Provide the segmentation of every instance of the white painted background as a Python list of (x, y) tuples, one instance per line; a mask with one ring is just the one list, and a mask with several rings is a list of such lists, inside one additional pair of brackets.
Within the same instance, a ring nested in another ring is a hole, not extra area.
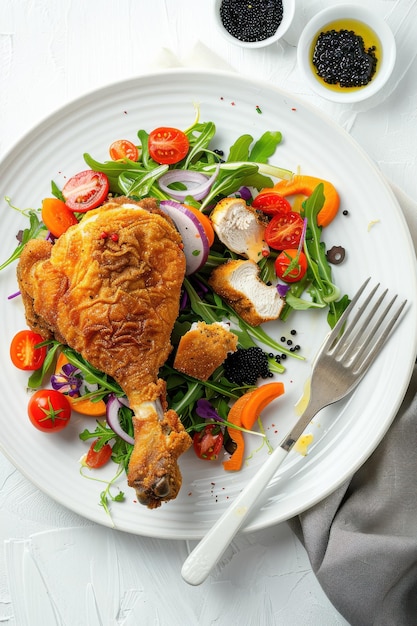
[[(400, 61), (389, 90), (371, 104), (344, 107), (318, 99), (304, 86), (296, 64), (296, 40), (307, 18), (336, 0), (296, 0), (296, 20), (285, 41), (271, 48), (249, 51), (228, 45), (214, 30), (211, 0), (2, 0), (0, 7), (0, 157), (28, 130), (57, 108), (85, 92), (163, 65), (227, 66), (248, 77), (255, 76), (294, 93), (328, 113), (362, 145), (385, 175), (413, 198), (417, 199), (416, 153), (417, 122), (416, 1), (406, 0), (369, 0), (367, 4), (385, 16), (396, 34)], [(237, 538), (225, 556), (227, 564), (217, 569), (202, 587), (192, 589), (180, 579), (180, 566), (194, 543), (156, 540), (123, 534), (92, 524), (52, 501), (22, 476), (0, 454), (0, 623), (9, 626), (104, 626), (140, 624), (146, 626), (225, 626), (232, 623), (247, 626), (339, 626), (347, 623), (330, 604), (314, 577), (303, 549), (286, 524)]]

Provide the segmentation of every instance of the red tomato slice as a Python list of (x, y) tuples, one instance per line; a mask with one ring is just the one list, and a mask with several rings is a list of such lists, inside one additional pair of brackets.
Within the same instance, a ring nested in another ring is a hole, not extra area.
[(303, 230), (304, 223), (302, 218), (298, 213), (290, 211), (291, 212), (277, 214), (272, 217), (265, 230), (265, 241), (270, 247), (276, 250), (284, 250), (288, 248), (298, 248)]
[(84, 212), (97, 207), (103, 203), (107, 196), (109, 191), (109, 182), (107, 177), (104, 173), (91, 170), (87, 170), (78, 173), (67, 181), (62, 190), (66, 205), (73, 211), (80, 212)]
[(266, 214), (270, 215), (274, 215), (277, 213), (286, 213), (291, 211), (291, 205), (288, 200), (278, 193), (273, 191), (267, 192), (262, 192), (257, 196), (252, 203), (252, 207), (256, 209), (260, 210)]
[(193, 446), (196, 454), (200, 459), (207, 460), (216, 460), (223, 445), (223, 434), (219, 426), (212, 424), (208, 424), (203, 430), (194, 434), (193, 439)]
[(39, 369), (42, 365), (45, 359), (47, 351), (46, 346), (36, 348), (36, 346), (44, 341), (42, 336), (30, 330), (22, 330), (17, 333), (12, 340), (10, 347), (10, 356), (13, 363), (18, 369), (33, 371)]
[(189, 148), (189, 141), (184, 132), (178, 129), (169, 127), (159, 127), (149, 133), (148, 142), (148, 148), (151, 158), (158, 163), (163, 164), (174, 164), (179, 162), (187, 155)]
[(91, 445), (85, 458), (85, 463), (88, 467), (92, 469), (96, 469), (103, 466), (110, 460), (112, 453), (112, 448), (110, 444), (106, 444), (97, 451), (94, 449), (97, 442), (95, 439)]
[[(307, 270), (307, 259), (305, 253), (296, 249), (286, 249), (279, 254), (274, 263), (276, 275), (285, 282), (290, 283), (297, 282), (303, 278)], [(288, 268), (294, 261), (294, 267)]]
[(139, 152), (137, 146), (130, 141), (121, 139), (114, 142), (110, 145), (109, 152), (111, 159), (115, 161), (117, 160), (126, 159), (126, 158), (133, 161), (138, 161), (139, 156)]
[(28, 414), (31, 422), (37, 429), (46, 432), (57, 432), (65, 428), (69, 423), (71, 415), (71, 407), (67, 398), (59, 391), (46, 389), (42, 389), (35, 392), (28, 402)]
[(60, 237), (69, 227), (78, 223), (78, 221), (74, 214), (74, 212), (69, 209), (65, 203), (57, 198), (45, 198), (42, 203), (42, 212), (41, 210), (42, 220), (49, 231), (56, 237)]

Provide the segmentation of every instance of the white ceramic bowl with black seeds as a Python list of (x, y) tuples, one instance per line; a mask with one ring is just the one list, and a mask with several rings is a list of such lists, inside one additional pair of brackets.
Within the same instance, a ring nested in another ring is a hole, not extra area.
[[(316, 14), (306, 25), (300, 37), (297, 50), (298, 65), (309, 87), (320, 96), (332, 101), (342, 103), (354, 103), (370, 98), (382, 89), (390, 77), (394, 68), (396, 57), (396, 43), (392, 32), (385, 20), (373, 10), (358, 4), (332, 6)], [(358, 61), (357, 47), (346, 42), (338, 43), (343, 34), (341, 31), (347, 31), (349, 37), (358, 45), (358, 36), (362, 37), (363, 49)]]
[(230, 43), (245, 48), (259, 48), (271, 45), (283, 37), (288, 30), (294, 18), (295, 6), (295, 0), (214, 0), (214, 14), (215, 22), (221, 35)]

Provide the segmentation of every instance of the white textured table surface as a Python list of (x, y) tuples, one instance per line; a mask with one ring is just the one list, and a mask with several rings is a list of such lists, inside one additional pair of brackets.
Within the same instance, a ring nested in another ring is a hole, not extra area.
[[(245, 625), (328, 626), (347, 624), (330, 604), (314, 577), (304, 550), (285, 523), (257, 533), (239, 536), (228, 551), (224, 562), (202, 587), (192, 588), (182, 581), (179, 568), (194, 543), (156, 540), (123, 534), (92, 524), (59, 505), (37, 489), (0, 454), (0, 623), (9, 626), (79, 626), (147, 624), (177, 626), (241, 624)], [(319, 99), (304, 87), (296, 65), (296, 39), (308, 17), (334, 1), (296, 0), (296, 20), (286, 40), (271, 48), (249, 51), (228, 45), (214, 30), (211, 12), (213, 0), (17, 0), (0, 3), (0, 156), (30, 128), (60, 106), (82, 94), (109, 83), (167, 64), (204, 65), (223, 64), (244, 75), (264, 79), (319, 107), (352, 134), (389, 179), (416, 200), (417, 72), (415, 34), (417, 27), (416, 2), (405, 0), (370, 0), (367, 4), (387, 17), (400, 45), (398, 66), (389, 90), (372, 105), (342, 107)]]

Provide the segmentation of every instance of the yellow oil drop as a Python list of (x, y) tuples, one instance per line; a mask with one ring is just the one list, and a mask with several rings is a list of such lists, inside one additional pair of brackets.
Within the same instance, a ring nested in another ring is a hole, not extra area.
[(306, 434), (301, 436), (297, 442), (294, 447), (295, 452), (296, 451), (303, 456), (306, 456), (308, 452), (308, 448), (311, 444), (313, 440), (313, 435), (311, 434)]

